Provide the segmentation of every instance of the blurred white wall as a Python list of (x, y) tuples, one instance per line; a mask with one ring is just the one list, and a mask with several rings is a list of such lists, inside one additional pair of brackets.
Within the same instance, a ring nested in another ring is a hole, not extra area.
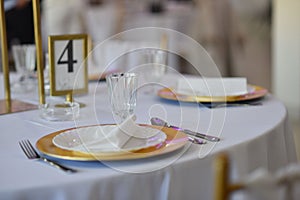
[(293, 120), (300, 120), (300, 11), (300, 0), (274, 0), (273, 37), (273, 91), (275, 95), (283, 101), (286, 105)]
[(295, 140), (297, 151), (299, 161), (300, 159), (300, 11), (300, 0), (274, 0), (273, 30), (273, 93), (284, 102), (288, 110), (290, 119), (293, 125)]

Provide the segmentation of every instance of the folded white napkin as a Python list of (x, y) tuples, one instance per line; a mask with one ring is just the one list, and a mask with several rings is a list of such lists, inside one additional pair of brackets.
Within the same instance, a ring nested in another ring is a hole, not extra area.
[(180, 78), (177, 83), (176, 93), (181, 94), (188, 95), (205, 96), (229, 96), (242, 95), (247, 93), (247, 83), (246, 78), (241, 77), (225, 78), (196, 78), (192, 77), (194, 78)]
[(115, 152), (125, 150), (132, 150), (141, 148), (149, 146), (161, 142), (166, 138), (165, 134), (158, 130), (153, 128), (140, 126), (135, 123), (136, 116), (132, 115), (129, 117), (120, 124), (116, 125), (98, 126), (93, 126), (80, 128), (68, 131), (60, 134), (53, 138), (53, 143), (60, 148), (71, 150), (85, 152)]

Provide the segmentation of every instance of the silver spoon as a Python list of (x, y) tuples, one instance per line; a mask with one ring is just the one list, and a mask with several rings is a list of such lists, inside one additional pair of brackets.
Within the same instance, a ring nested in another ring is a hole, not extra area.
[(150, 119), (152, 125), (164, 126), (167, 127), (175, 129), (183, 132), (189, 135), (195, 136), (209, 141), (216, 142), (220, 141), (220, 138), (213, 136), (208, 135), (193, 131), (186, 129), (185, 129), (168, 124), (168, 123), (161, 119), (156, 117), (154, 117)]

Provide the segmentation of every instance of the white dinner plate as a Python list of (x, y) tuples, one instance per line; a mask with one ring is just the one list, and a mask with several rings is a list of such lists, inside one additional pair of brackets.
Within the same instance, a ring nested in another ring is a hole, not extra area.
[[(131, 137), (125, 145), (121, 148), (117, 147), (113, 142), (109, 140), (105, 140), (105, 135), (99, 133), (99, 128), (101, 128), (101, 132), (108, 133), (114, 129), (118, 125), (105, 125), (103, 126), (98, 126), (80, 127), (75, 129), (67, 130), (55, 136), (52, 141), (54, 145), (62, 149), (80, 152), (87, 153), (125, 153), (130, 151), (134, 151), (153, 146), (157, 145), (165, 141), (167, 137), (165, 133), (160, 130), (151, 127), (141, 126), (142, 130), (154, 136), (147, 138), (141, 138)], [(93, 141), (102, 141), (99, 145)]]

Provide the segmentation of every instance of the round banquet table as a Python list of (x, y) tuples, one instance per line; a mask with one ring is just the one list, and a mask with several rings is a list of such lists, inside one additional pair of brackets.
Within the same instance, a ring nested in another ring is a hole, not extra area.
[[(221, 137), (221, 141), (216, 143), (210, 142), (204, 145), (188, 143), (183, 147), (173, 152), (152, 157), (132, 160), (102, 161), (76, 161), (57, 159), (60, 163), (79, 170), (78, 173), (68, 174), (39, 161), (28, 160), (19, 147), (18, 142), (23, 139), (28, 139), (35, 144), (40, 138), (56, 131), (68, 128), (86, 125), (114, 123), (109, 104), (105, 82), (90, 82), (89, 87), (89, 94), (75, 96), (75, 100), (87, 105), (80, 110), (80, 117), (74, 121), (50, 122), (39, 118), (39, 110), (34, 110), (3, 115), (0, 116), (1, 135), (0, 144), (0, 199), (60, 200), (67, 199), (73, 200), (92, 199), (142, 199), (146, 200), (161, 199), (212, 199), (214, 192), (213, 186), (214, 180), (213, 161), (218, 152), (227, 151), (232, 160), (231, 179), (240, 178), (259, 167), (264, 167), (269, 170), (273, 171), (289, 163), (296, 161), (295, 148), (285, 106), (270, 94), (261, 100), (262, 105), (252, 106), (220, 107), (211, 109), (201, 104), (179, 102), (162, 99), (156, 95), (139, 91), (136, 112), (137, 122), (143, 124), (149, 124), (151, 116), (163, 117), (173, 124), (183, 127)], [(13, 95), (13, 98), (37, 104), (38, 100), (37, 91), (33, 94), (25, 94)], [(176, 79), (171, 75), (167, 75), (163, 81), (166, 85), (173, 86)]]

